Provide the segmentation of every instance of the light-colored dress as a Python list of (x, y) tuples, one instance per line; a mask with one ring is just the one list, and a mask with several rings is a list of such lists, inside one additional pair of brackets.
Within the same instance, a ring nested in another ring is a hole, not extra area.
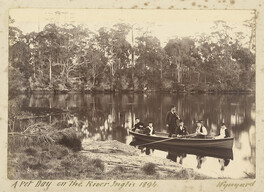
[(225, 127), (224, 127), (220, 129), (220, 135), (214, 138), (219, 139), (225, 138), (226, 134), (226, 132), (225, 132), (227, 128)]

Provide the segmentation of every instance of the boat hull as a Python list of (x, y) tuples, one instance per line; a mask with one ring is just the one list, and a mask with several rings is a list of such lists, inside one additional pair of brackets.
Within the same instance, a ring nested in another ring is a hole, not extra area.
[(149, 136), (144, 134), (138, 133), (131, 131), (128, 132), (136, 138), (136, 139), (151, 143), (151, 142), (156, 143), (162, 143), (163, 145), (174, 146), (194, 147), (205, 148), (215, 148), (232, 149), (233, 145), (233, 137), (221, 139), (210, 139), (204, 138), (206, 139), (200, 138), (179, 138), (175, 137), (171, 138), (166, 137), (165, 135), (161, 133), (162, 135), (160, 136), (157, 132), (157, 135), (153, 136)]
[(131, 142), (130, 145), (134, 146), (138, 146), (139, 149), (146, 148), (168, 152), (169, 154), (173, 154), (174, 156), (178, 156), (186, 154), (189, 154), (204, 157), (206, 156), (211, 157), (225, 159), (229, 159), (233, 160), (233, 153), (232, 149), (228, 149), (218, 148), (217, 149), (213, 148), (204, 148), (176, 146), (170, 146), (162, 144), (156, 143), (158, 144), (152, 144), (144, 146), (147, 142), (139, 140), (135, 140)]

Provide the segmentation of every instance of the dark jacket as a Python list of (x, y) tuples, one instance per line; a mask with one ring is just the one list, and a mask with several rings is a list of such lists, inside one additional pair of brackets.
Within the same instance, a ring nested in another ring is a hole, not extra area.
[(182, 131), (179, 126), (176, 131), (176, 135), (187, 135), (188, 133), (186, 127), (183, 126)]
[(132, 130), (133, 131), (137, 130), (135, 129), (143, 130), (145, 126), (142, 122), (139, 122), (138, 124), (137, 122)]
[(225, 137), (224, 138), (230, 137), (230, 133), (228, 129), (226, 127), (225, 132)]
[(168, 124), (168, 132), (171, 133), (175, 133), (175, 129), (176, 129), (178, 123), (177, 123), (179, 119), (177, 115), (172, 113), (173, 112), (169, 111), (166, 116), (166, 124)]
[(225, 129), (225, 138), (230, 137), (230, 133), (228, 129)]

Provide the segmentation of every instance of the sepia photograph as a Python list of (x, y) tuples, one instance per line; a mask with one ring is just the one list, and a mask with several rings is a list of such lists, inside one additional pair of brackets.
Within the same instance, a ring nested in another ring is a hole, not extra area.
[[(107, 180), (100, 185), (129, 187), (135, 185), (131, 180), (141, 180), (141, 186), (155, 187), (157, 180), (244, 180), (249, 186), (254, 184), (256, 174), (256, 10), (173, 10), (151, 9), (147, 10), (133, 9), (59, 9), (15, 8), (9, 9), (8, 18), (8, 113), (7, 178), (11, 180), (39, 180), (36, 185), (48, 187), (49, 183), (42, 180), (91, 180), (85, 186), (94, 186), (97, 180)], [(219, 187), (226, 185), (219, 182)], [(71, 185), (78, 185), (72, 181)]]

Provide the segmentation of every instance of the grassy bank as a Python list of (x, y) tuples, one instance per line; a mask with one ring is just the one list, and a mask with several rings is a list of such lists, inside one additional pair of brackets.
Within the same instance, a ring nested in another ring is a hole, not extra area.
[(102, 158), (95, 158), (95, 155), (91, 157), (80, 152), (68, 148), (62, 145), (56, 144), (55, 145), (45, 146), (22, 147), (15, 152), (9, 153), (8, 158), (8, 178), (11, 179), (84, 179), (206, 179), (208, 177), (195, 173), (192, 169), (176, 168), (176, 167), (169, 169), (160, 167), (154, 163), (146, 162), (140, 166), (136, 166), (136, 162), (134, 166), (126, 165), (120, 161), (120, 163), (114, 163), (112, 164), (108, 161), (103, 161)]
[(76, 132), (74, 128), (60, 129), (56, 129), (47, 125), (39, 124), (29, 128), (23, 132), (19, 133), (9, 133), (8, 142), (8, 178), (11, 179), (207, 179), (208, 177), (195, 172), (193, 169), (184, 168), (177, 164), (169, 160), (155, 157), (140, 155), (139, 150), (134, 147), (115, 141), (94, 141), (84, 142), (81, 147), (80, 135)]

